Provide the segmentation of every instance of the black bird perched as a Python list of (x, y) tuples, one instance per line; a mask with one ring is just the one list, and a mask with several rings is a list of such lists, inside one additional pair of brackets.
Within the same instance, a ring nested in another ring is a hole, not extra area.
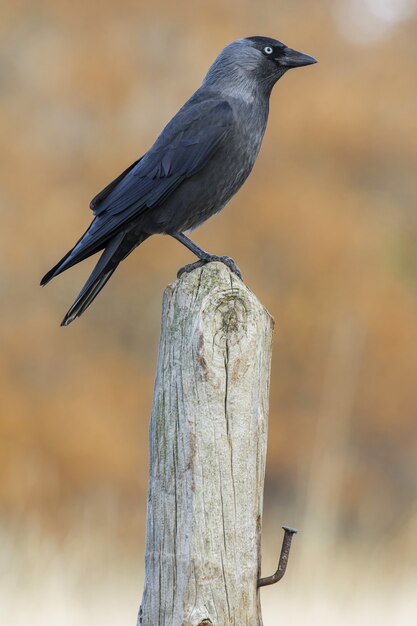
[(275, 83), (289, 69), (316, 63), (314, 58), (296, 51), (273, 39), (257, 36), (234, 41), (223, 49), (209, 70), (201, 86), (175, 115), (149, 150), (92, 199), (90, 205), (95, 217), (88, 229), (74, 247), (41, 280), (42, 286), (62, 272), (99, 251), (104, 251), (82, 290), (62, 321), (62, 325), (67, 325), (84, 312), (107, 282), (121, 261), (152, 234), (167, 234), (175, 238), (192, 251), (201, 260), (185, 269), (213, 260), (222, 261), (240, 276), (239, 271), (232, 259), (207, 253), (185, 236), (184, 231), (193, 229), (221, 210), (242, 185), (250, 173), (257, 157), (267, 123), (270, 93)]

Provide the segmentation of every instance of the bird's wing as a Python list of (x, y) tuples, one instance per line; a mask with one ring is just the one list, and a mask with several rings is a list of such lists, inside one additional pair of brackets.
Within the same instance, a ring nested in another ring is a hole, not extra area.
[(171, 121), (148, 152), (94, 198), (91, 204), (99, 230), (108, 231), (136, 217), (144, 211), (158, 205), (165, 199), (187, 178), (192, 176), (202, 169), (219, 147), (226, 139), (234, 123), (233, 110), (226, 101), (209, 100), (190, 105), (185, 105)]
[(228, 137), (234, 122), (233, 110), (227, 102), (214, 99), (199, 101), (194, 96), (177, 114), (165, 128), (155, 143), (145, 155), (134, 163), (92, 199), (90, 206), (94, 212), (95, 218), (86, 232), (72, 249), (43, 279), (43, 285), (54, 276), (105, 247), (110, 239), (126, 228), (130, 222), (146, 210), (151, 210), (165, 199), (185, 180), (200, 171)]
[(141, 157), (127, 168), (115, 179), (111, 182), (104, 188), (95, 196), (94, 196), (89, 205), (91, 210), (95, 210), (98, 206), (101, 201), (108, 197), (111, 192), (126, 175), (138, 164), (142, 157)]
[(143, 212), (149, 210), (161, 203), (186, 179), (194, 175), (204, 167), (227, 138), (234, 124), (234, 113), (228, 102), (216, 99), (187, 102), (168, 124), (149, 151), (93, 198), (91, 205), (95, 218), (87, 231), (73, 250), (73, 256), (84, 256), (88, 251), (98, 249), (105, 242)]

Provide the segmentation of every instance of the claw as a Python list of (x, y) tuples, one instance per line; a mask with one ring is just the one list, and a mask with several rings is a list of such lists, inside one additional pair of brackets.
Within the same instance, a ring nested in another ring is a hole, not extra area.
[(219, 261), (223, 263), (241, 280), (243, 280), (242, 275), (238, 267), (232, 258), (231, 258), (227, 256), (220, 256), (215, 259), (212, 259)]
[(220, 256), (210, 255), (210, 258), (200, 260), (190, 264), (188, 264), (178, 270), (177, 274), (177, 278), (180, 278), (184, 273), (188, 273), (196, 269), (201, 267), (210, 262), (220, 262), (224, 264), (241, 280), (243, 280), (242, 275), (239, 269), (235, 263), (230, 257), (226, 256)]
[(223, 262), (239, 279), (243, 280), (240, 270), (232, 259), (227, 256), (223, 256), (213, 255), (204, 250), (182, 233), (176, 233), (170, 233), (170, 235), (176, 239), (197, 256), (200, 260), (199, 262), (193, 263), (181, 268), (177, 274), (177, 277), (181, 276), (184, 272), (189, 272), (196, 268), (201, 267), (204, 263), (213, 262)]
[(188, 273), (206, 264), (208, 262), (201, 260), (200, 260), (193, 263), (188, 264), (180, 268), (177, 273), (177, 278), (180, 278), (184, 273)]

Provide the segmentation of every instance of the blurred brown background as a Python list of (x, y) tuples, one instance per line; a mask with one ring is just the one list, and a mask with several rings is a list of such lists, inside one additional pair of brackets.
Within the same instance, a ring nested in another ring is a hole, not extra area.
[(265, 575), (273, 572), (281, 541), (281, 523), (300, 527), (285, 582), (262, 592), (265, 625), (390, 624), (417, 623), (415, 592), (417, 581), (417, 226), (416, 3), (411, 0), (296, 0), (183, 2), (19, 0), (2, 4), (0, 26), (0, 211), (1, 374), (0, 381), (0, 603), (3, 623), (45, 625), (134, 624), (141, 595), (147, 472), (147, 432), (159, 335), (162, 290), (192, 256), (174, 240), (155, 236), (130, 256), (85, 315), (66, 330), (58, 324), (83, 283), (94, 261), (82, 263), (41, 291), (38, 280), (74, 243), (91, 219), (87, 203), (98, 190), (147, 149), (166, 122), (197, 87), (209, 65), (226, 42), (243, 36), (270, 35), (319, 59), (318, 66), (289, 72), (273, 91), (269, 126), (259, 160), (247, 184), (222, 214), (195, 233), (194, 239), (208, 250), (236, 258), (247, 283), (276, 318), (263, 541)]

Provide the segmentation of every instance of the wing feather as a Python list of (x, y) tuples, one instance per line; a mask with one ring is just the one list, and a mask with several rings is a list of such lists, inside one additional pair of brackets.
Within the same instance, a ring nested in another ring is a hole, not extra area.
[(94, 250), (127, 225), (129, 221), (135, 219), (142, 213), (162, 203), (181, 183), (201, 170), (227, 138), (234, 124), (233, 112), (228, 102), (215, 99), (186, 104), (165, 128), (151, 149), (94, 197), (90, 205), (94, 212), (95, 218), (86, 233), (73, 250), (74, 256), (83, 255), (86, 249)]
[(210, 100), (187, 107), (183, 107), (164, 130), (152, 148), (138, 161), (93, 199), (92, 208), (96, 216), (113, 216), (119, 214), (122, 221), (125, 217), (131, 220), (132, 214), (130, 209), (134, 206), (134, 214), (138, 215), (143, 211), (151, 208), (164, 200), (184, 180), (194, 175), (203, 167), (226, 138), (233, 124), (233, 111), (226, 101)]
[(111, 182), (92, 199), (90, 203), (90, 209), (95, 209), (98, 204), (107, 197), (110, 193), (125, 176), (136, 166), (140, 159), (138, 159), (125, 170), (115, 179)]

